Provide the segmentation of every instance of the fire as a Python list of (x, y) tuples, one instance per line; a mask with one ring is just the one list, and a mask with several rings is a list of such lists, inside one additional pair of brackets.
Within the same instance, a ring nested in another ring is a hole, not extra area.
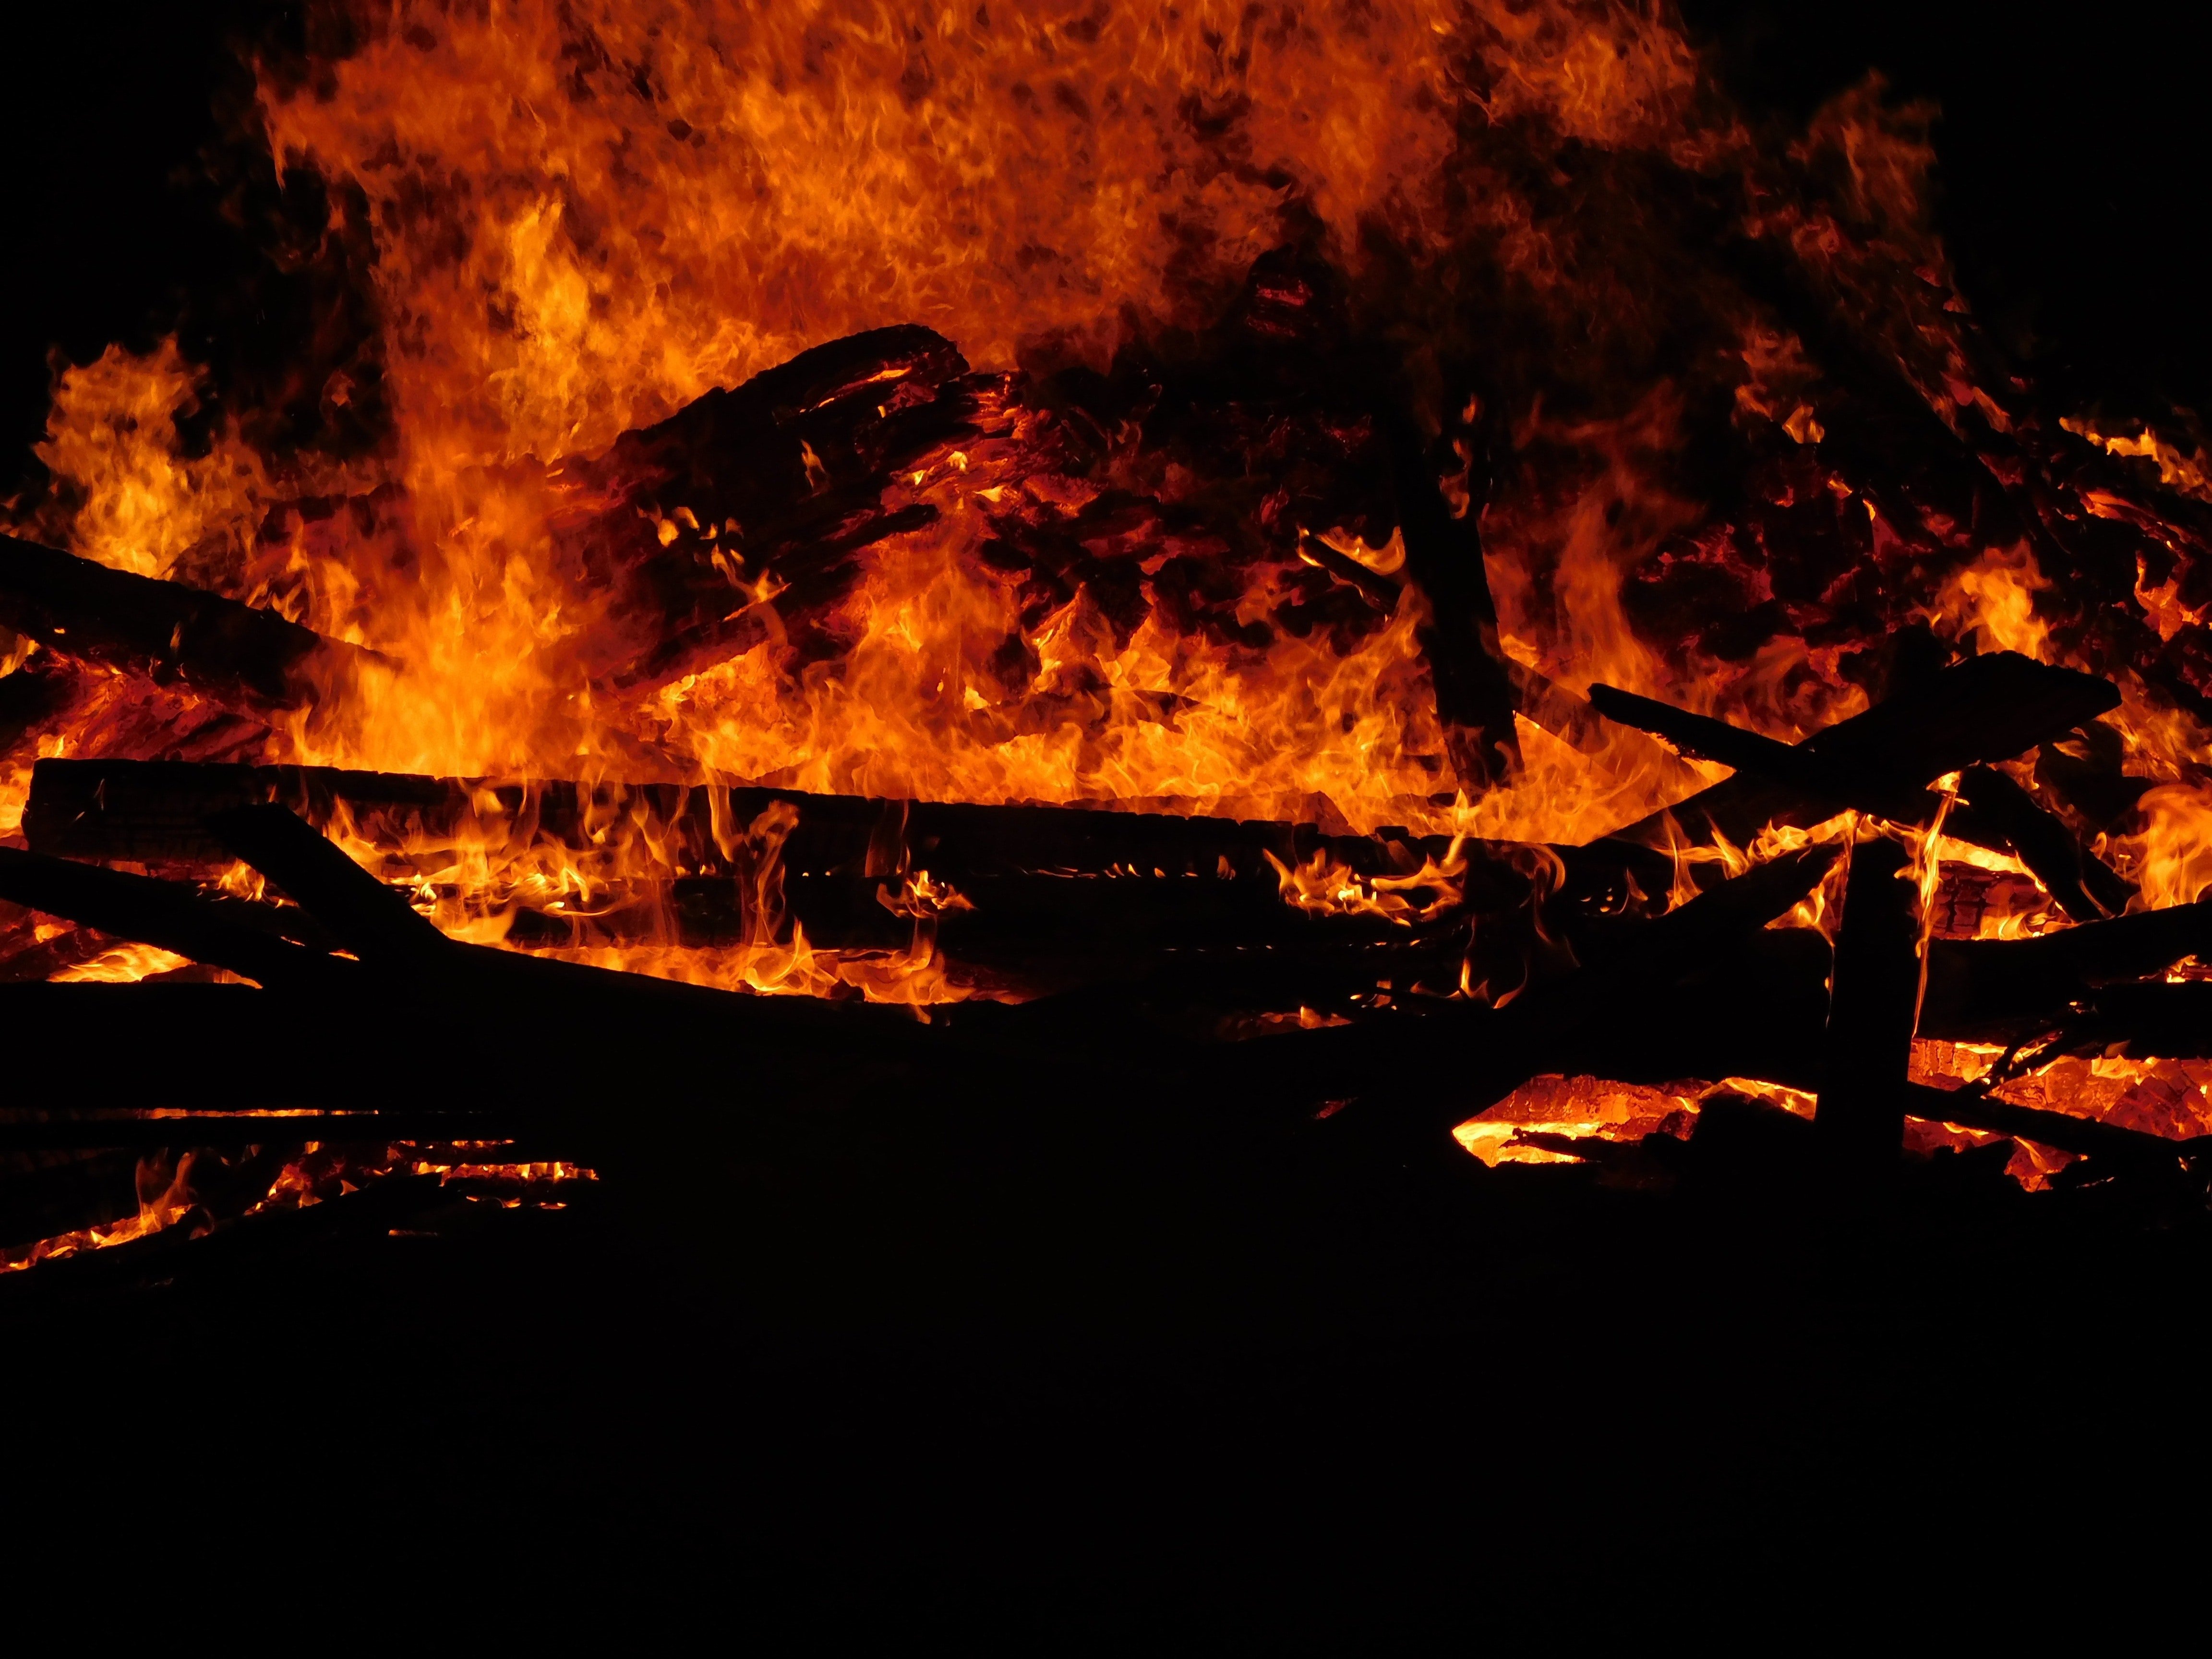
[[(273, 166), (326, 195), (328, 246), (368, 324), (310, 378), (319, 435), (223, 403), (175, 341), (62, 372), (41, 456), (55, 483), (13, 526), (121, 571), (191, 582), (374, 651), (307, 708), (246, 716), (191, 691), (79, 664), (55, 678), (59, 706), (0, 744), (0, 839), (20, 836), (32, 758), (69, 756), (291, 762), (484, 781), (458, 823), (339, 811), (322, 830), (452, 937), (739, 990), (929, 1006), (994, 994), (940, 947), (982, 905), (902, 842), (866, 871), (902, 945), (822, 947), (791, 915), (793, 807), (735, 813), (737, 785), (927, 802), (1075, 803), (1432, 837), (1449, 849), (1376, 872), (1328, 850), (1271, 862), (1288, 907), (1414, 930), (1462, 909), (1475, 840), (1528, 842), (1536, 928), (1568, 848), (1650, 817), (1727, 773), (1590, 714), (1578, 695), (1601, 681), (1790, 742), (1858, 713), (1930, 662), (2003, 649), (2112, 678), (2123, 708), (2012, 769), (2156, 908), (2212, 886), (2212, 559), (2151, 487), (2206, 500), (2205, 463), (2157, 433), (2042, 422), (2024, 389), (1985, 374), (1927, 209), (1930, 113), (1869, 81), (1782, 143), (1736, 115), (1662, 13), (1599, 0), (1338, 0), (1278, 9), (1196, 0), (946, 8), (726, 0), (367, 0), (328, 7), (344, 51), (258, 64), (258, 123)], [(800, 440), (792, 473), (817, 565), (678, 473), (659, 495), (623, 478), (624, 442), (828, 341), (908, 325), (935, 344), (836, 392), (883, 423), (931, 409), (946, 416), (850, 501), (835, 448)], [(1912, 838), (1929, 934), (2005, 939), (2066, 925), (2020, 860), (1850, 815), (1690, 846), (1666, 823), (1677, 903), (1703, 863), (1735, 873), (1808, 844), (1890, 832)], [(1462, 1129), (1485, 1161), (1570, 1157), (1512, 1137), (1686, 1132), (1711, 1087), (1543, 1078)], [(1407, 511), (1301, 483), (1299, 442), (1363, 480), (1406, 442), (1495, 608), (1474, 620), (1439, 598)], [(2115, 1121), (2201, 1121), (2200, 1075), (2054, 1065), (2037, 1100)], [(1435, 640), (1462, 625), (1516, 690), (1499, 775), (1469, 766)], [(1775, 264), (1893, 381), (1869, 404), (1739, 270), (1742, 248)], [(1879, 474), (1858, 422), (1948, 434), (1972, 460), (1972, 484)], [(671, 895), (708, 873), (739, 889), (743, 926), (712, 945), (686, 943)], [(181, 957), (93, 939), (41, 977), (126, 981), (180, 969)], [(625, 557), (685, 559), (701, 612), (661, 615)], [(708, 803), (711, 847), (677, 834), (635, 786), (681, 786)], [(302, 1202), (343, 1178), (313, 1148), (262, 1202)], [(1779, 924), (1834, 931), (1842, 866)], [(554, 834), (536, 811), (550, 780), (586, 792), (580, 823)], [(45, 672), (57, 653), (0, 635), (0, 670)], [(646, 674), (671, 635), (704, 632), (714, 647)], [(173, 1224), (184, 1168), (136, 1224)], [(2113, 573), (2083, 529), (2134, 537)], [(210, 884), (234, 897), (268, 896), (242, 866)], [(1255, 1023), (1338, 1023), (1304, 1004)]]
[(137, 1212), (110, 1224), (86, 1228), (49, 1237), (21, 1248), (0, 1252), (0, 1273), (25, 1270), (44, 1261), (133, 1242), (167, 1229), (191, 1213), (198, 1202), (190, 1178), (196, 1154), (187, 1151), (171, 1169), (164, 1154), (142, 1159), (137, 1171)]

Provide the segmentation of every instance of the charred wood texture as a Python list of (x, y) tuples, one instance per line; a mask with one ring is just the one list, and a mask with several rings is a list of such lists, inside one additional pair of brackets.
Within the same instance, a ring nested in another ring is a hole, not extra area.
[(1498, 643), (1496, 611), (1483, 561), (1480, 533), (1473, 513), (1455, 520), (1439, 489), (1435, 469), (1410, 418), (1393, 409), (1383, 417), (1408, 577), (1419, 587), (1429, 605), (1431, 617), (1419, 635), (1433, 680), (1438, 715), (1450, 737), (1455, 769), (1472, 794), (1505, 781), (1520, 757), (1511, 720), (1518, 699)]
[[(925, 327), (903, 325), (876, 330), (812, 349), (733, 389), (711, 392), (657, 426), (626, 434), (602, 456), (562, 467), (556, 483), (571, 504), (555, 532), (590, 585), (613, 592), (612, 615), (629, 622), (600, 641), (599, 678), (626, 691), (647, 690), (781, 635), (807, 656), (833, 655), (839, 647), (823, 620), (862, 574), (859, 554), (885, 538), (933, 523), (938, 511), (926, 503), (886, 501), (900, 471), (920, 456), (975, 434), (976, 397), (994, 384), (990, 376), (966, 380), (968, 365), (951, 343)], [(760, 582), (772, 575), (776, 598), (755, 599)]]
[(325, 637), (276, 614), (181, 585), (133, 574), (10, 537), (0, 536), (0, 624), (39, 641), (57, 654), (187, 687), (217, 702), (258, 713), (305, 708), (332, 689), (341, 689), (377, 654)]
[[(23, 823), (33, 849), (64, 857), (131, 861), (198, 872), (227, 866), (232, 854), (208, 824), (213, 815), (240, 805), (279, 804), (313, 823), (327, 823), (342, 807), (368, 834), (397, 848), (410, 830), (441, 836), (487, 817), (487, 793), (515, 834), (586, 846), (590, 817), (641, 809), (659, 833), (678, 836), (685, 864), (708, 870), (724, 861), (717, 842), (779, 804), (799, 809), (781, 861), (788, 872), (874, 878), (917, 868), (959, 881), (1024, 875), (1275, 880), (1270, 856), (1291, 866), (1322, 854), (1363, 874), (1406, 873), (1449, 852), (1450, 839), (1386, 829), (1371, 836), (1328, 836), (1312, 824), (1111, 811), (1078, 806), (908, 802), (747, 787), (589, 786), (562, 781), (516, 784), (298, 767), (51, 760), (38, 763)], [(1477, 909), (1517, 903), (1527, 895), (1529, 849), (1515, 843), (1466, 842), (1468, 903)], [(1567, 863), (1571, 885), (1583, 862), (1599, 877), (1620, 864), (1612, 850), (1550, 849)]]
[(1986, 767), (1968, 768), (1960, 777), (1960, 795), (1987, 826), (1996, 830), (2070, 918), (2080, 922), (2092, 922), (2123, 912), (2137, 890), (2080, 842), (2060, 819), (2043, 809), (2026, 789), (2008, 775)]
[(2081, 1157), (2109, 1160), (2133, 1167), (2153, 1166), (2175, 1170), (2183, 1160), (2212, 1157), (2212, 1136), (2175, 1141), (2142, 1131), (2063, 1113), (2012, 1104), (1972, 1090), (1946, 1091), (1908, 1084), (1899, 1097), (1904, 1112), (1920, 1118), (2036, 1141)]
[(17, 904), (235, 972), (268, 986), (337, 988), (355, 964), (287, 940), (270, 932), (264, 907), (209, 898), (182, 884), (0, 847), (0, 896)]
[(1899, 1147), (1904, 1112), (1899, 1095), (1910, 1060), (1920, 975), (1917, 890), (1908, 879), (1909, 856), (1893, 842), (1876, 839), (1853, 848), (1836, 951), (1833, 988), (1815, 1124), (1838, 1173), (1848, 1180), (1894, 1164)]
[(1931, 940), (1919, 1029), (1927, 1036), (1952, 1040), (2008, 1041), (2063, 1019), (2070, 1007), (2105, 988), (2161, 973), (2180, 960), (2212, 952), (2212, 902), (2201, 902), (2056, 931), (2027, 940)]
[[(1370, 1103), (1344, 1115), (1362, 1126), (1388, 1121), (1376, 1133), (1432, 1139), (1540, 1073), (1563, 1067), (1639, 1079), (1703, 1073), (1674, 1068), (1692, 1056), (1722, 1074), (1765, 1075), (1778, 1068), (1802, 1079), (1826, 1002), (1807, 1003), (1808, 990), (1824, 993), (1828, 954), (1824, 940), (1801, 929), (1750, 939), (1816, 886), (1838, 854), (1833, 848), (1814, 848), (1784, 856), (1724, 884), (1665, 916), (1625, 928), (1606, 956), (1493, 1007), (1459, 1001), (1259, 1041), (1254, 1059), (1287, 1103), (1337, 1097)], [(1736, 1007), (1760, 1011), (1744, 1018)]]
[(2081, 1051), (2108, 1053), (2115, 1049), (2130, 1058), (2212, 1058), (2212, 982), (2199, 981), (2179, 983), (2153, 981), (2137, 983), (2116, 983), (2099, 988), (2063, 1028), (2065, 1046)]
[[(1907, 822), (1924, 822), (1936, 805), (1924, 786), (1948, 773), (2014, 757), (2118, 705), (2118, 691), (2107, 681), (2003, 651), (1976, 657), (1793, 745), (1783, 745), (1642, 699), (1614, 703), (1623, 712), (1667, 721), (1692, 748), (1700, 740), (1728, 746), (1735, 757), (1714, 756), (1747, 769), (1674, 806), (1617, 831), (1609, 839), (1642, 846), (1667, 845), (1672, 823), (1694, 844), (1719, 835), (1741, 844), (1770, 823), (1807, 826), (1828, 817), (1863, 787), (1905, 814)], [(1946, 827), (1965, 839), (2002, 838), (2002, 832), (1957, 813)], [(1756, 769), (1769, 759), (1785, 776)]]

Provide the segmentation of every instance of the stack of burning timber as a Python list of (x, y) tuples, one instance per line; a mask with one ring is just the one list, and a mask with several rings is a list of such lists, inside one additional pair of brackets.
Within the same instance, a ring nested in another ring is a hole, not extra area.
[[(617, 624), (592, 644), (593, 684), (637, 695), (769, 644), (799, 660), (836, 656), (840, 610), (872, 548), (927, 526), (937, 510), (902, 487), (960, 455), (1037, 476), (1180, 456), (1184, 488), (1094, 491), (1079, 511), (1010, 506), (981, 552), (1042, 619), (1082, 590), (1122, 634), (1164, 612), (1186, 635), (1379, 629), (1413, 587), (1450, 793), (1477, 795), (1517, 765), (1515, 718), (1587, 749), (1613, 724), (1734, 771), (1665, 811), (1575, 846), (1086, 806), (884, 800), (727, 781), (530, 781), (400, 775), (249, 759), (282, 720), (334, 717), (362, 680), (407, 666), (234, 599), (10, 539), (0, 545), (0, 623), (39, 647), (0, 686), (10, 746), (65, 725), (86, 684), (118, 675), (170, 687), (194, 720), (106, 745), (114, 757), (38, 759), (17, 845), (0, 848), (0, 898), (13, 907), (0, 992), (20, 1097), (3, 1123), (4, 1225), (21, 1261), (141, 1235), (143, 1250), (339, 1196), (376, 1226), (458, 1186), (505, 1201), (553, 1201), (600, 1116), (668, 1100), (763, 1123), (856, 1100), (963, 1104), (1011, 1091), (1042, 1113), (1072, 1053), (1103, 1087), (1139, 1091), (1249, 1133), (1331, 1140), (1348, 1158), (1452, 1146), (1454, 1128), (1492, 1115), (1492, 1157), (1581, 1159), (1634, 1182), (1668, 1184), (1746, 1128), (1793, 1173), (1875, 1191), (1911, 1150), (1985, 1146), (2058, 1187), (2094, 1184), (2200, 1200), (2212, 1146), (2022, 1098), (2054, 1066), (2209, 1059), (2212, 904), (2153, 908), (2082, 838), (2130, 787), (2097, 723), (2121, 698), (2112, 681), (2002, 651), (1958, 657), (1926, 633), (1892, 632), (1872, 707), (1793, 744), (1600, 684), (1582, 699), (1502, 653), (1472, 515), (1453, 504), (1399, 386), (1351, 361), (1240, 348), (1296, 332), (1316, 297), (1290, 270), (1264, 271), (1198, 372), (1156, 363), (1043, 385), (976, 374), (926, 329), (889, 329), (820, 349), (557, 474), (562, 556)], [(654, 846), (659, 877), (506, 903), (495, 939), (453, 937), (415, 850), (586, 848), (612, 827)], [(1947, 844), (2029, 877), (2061, 924), (2031, 937), (1982, 939), (1942, 873)], [(1006, 698), (963, 717), (1012, 732), (1133, 695), (1041, 676), (1014, 635), (999, 656)], [(1681, 1103), (1659, 1123), (1542, 1127), (1567, 1078)], [(2161, 684), (2179, 671), (2103, 619), (2076, 646)], [(130, 945), (147, 951), (133, 983), (52, 982)], [(1349, 546), (1403, 545), (1389, 572), (1303, 534), (1314, 523), (1350, 526)], [(714, 963), (781, 963), (790, 995), (757, 995)], [(141, 1171), (137, 1217), (91, 1195), (119, 1164)], [(1816, 556), (1768, 498), (1766, 546)], [(1239, 607), (1263, 574), (1285, 597), (1264, 624)], [(526, 1078), (495, 1061), (501, 1033), (538, 1058)], [(1936, 1051), (1980, 1055), (1970, 1076), (1930, 1068)], [(655, 951), (680, 977), (625, 970)], [(1205, 453), (1237, 458), (1192, 489)]]

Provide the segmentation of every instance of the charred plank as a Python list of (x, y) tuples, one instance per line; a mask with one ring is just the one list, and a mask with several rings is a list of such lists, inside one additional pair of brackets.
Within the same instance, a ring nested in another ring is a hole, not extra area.
[(2121, 1126), (2046, 1109), (2015, 1105), (1971, 1090), (1945, 1091), (1918, 1085), (1905, 1085), (1899, 1097), (1901, 1109), (1912, 1116), (2035, 1141), (2084, 1158), (2108, 1158), (2131, 1165), (2176, 1168), (2184, 1161), (2212, 1157), (2212, 1136), (2176, 1141)]
[[(1911, 690), (1790, 746), (1847, 776), (1874, 776), (1913, 789), (1954, 770), (2010, 757), (2118, 705), (2119, 693), (2108, 681), (2039, 663), (2014, 653), (1993, 653), (1937, 672)], [(1741, 844), (1770, 823), (1808, 827), (1833, 814), (1830, 798), (1808, 799), (1796, 783), (1746, 771), (1602, 839), (1641, 847), (1665, 846), (1685, 836), (1694, 844), (1719, 836)], [(1964, 836), (1974, 827), (1963, 817), (1951, 827)]]
[(352, 963), (275, 936), (263, 927), (246, 924), (224, 905), (182, 884), (78, 864), (16, 849), (0, 848), (0, 897), (112, 935), (143, 943), (246, 976), (267, 986), (333, 988), (348, 983)]
[[(744, 786), (614, 785), (442, 779), (330, 769), (108, 761), (42, 760), (37, 763), (23, 825), (33, 848), (60, 856), (133, 861), (198, 872), (228, 866), (231, 854), (207, 826), (212, 816), (237, 806), (276, 803), (318, 825), (343, 809), (369, 834), (411, 829), (441, 836), (483, 821), (489, 798), (507, 823), (568, 845), (588, 845), (587, 816), (638, 807), (677, 844), (688, 867), (712, 871), (724, 865), (716, 839), (779, 804), (799, 808), (799, 822), (782, 849), (787, 871), (883, 877), (906, 866), (957, 879), (1044, 872), (1082, 877), (1139, 873), (1237, 880), (1273, 875), (1273, 863), (1304, 864), (1318, 853), (1363, 875), (1407, 873), (1449, 854), (1451, 839), (1386, 829), (1371, 836), (1328, 835), (1313, 824), (1076, 806), (912, 802)], [(1512, 843), (1466, 842), (1468, 903), (1476, 908), (1510, 905), (1527, 895), (1529, 849)], [(1566, 863), (1570, 886), (1619, 871), (1623, 860), (1609, 848), (1549, 848)]]
[(0, 536), (0, 624), (34, 639), (57, 654), (187, 687), (217, 702), (256, 713), (300, 709), (343, 687), (368, 664), (393, 665), (374, 652), (327, 638), (276, 614), (179, 584), (133, 574), (12, 537)]
[(1909, 1066), (1920, 976), (1917, 889), (1905, 878), (1910, 859), (1903, 847), (1883, 838), (1854, 847), (1836, 951), (1834, 982), (1814, 1126), (1838, 1175), (1850, 1182), (1894, 1164), (1900, 1148), (1904, 1112), (1897, 1094)]
[(2137, 890), (2082, 844), (2060, 819), (2045, 811), (2012, 777), (1988, 767), (1972, 767), (1961, 773), (1960, 796), (1996, 830), (2056, 902), (2077, 922), (2094, 922), (2123, 912)]
[(1931, 940), (1919, 1029), (1924, 1036), (1951, 1040), (2006, 1040), (2039, 1024), (2056, 1022), (2099, 988), (2161, 973), (2179, 961), (2212, 951), (2212, 902), (2203, 902), (2070, 927), (2023, 940)]

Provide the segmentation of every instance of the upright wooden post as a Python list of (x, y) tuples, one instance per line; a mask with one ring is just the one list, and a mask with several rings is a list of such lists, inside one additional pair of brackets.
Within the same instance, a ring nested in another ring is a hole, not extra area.
[(1907, 851), (1892, 840), (1877, 839), (1853, 848), (1834, 963), (1830, 1017), (1814, 1126), (1839, 1178), (1873, 1177), (1894, 1166), (1901, 1146), (1905, 1092), (1919, 986), (1919, 893), (1909, 876)]

